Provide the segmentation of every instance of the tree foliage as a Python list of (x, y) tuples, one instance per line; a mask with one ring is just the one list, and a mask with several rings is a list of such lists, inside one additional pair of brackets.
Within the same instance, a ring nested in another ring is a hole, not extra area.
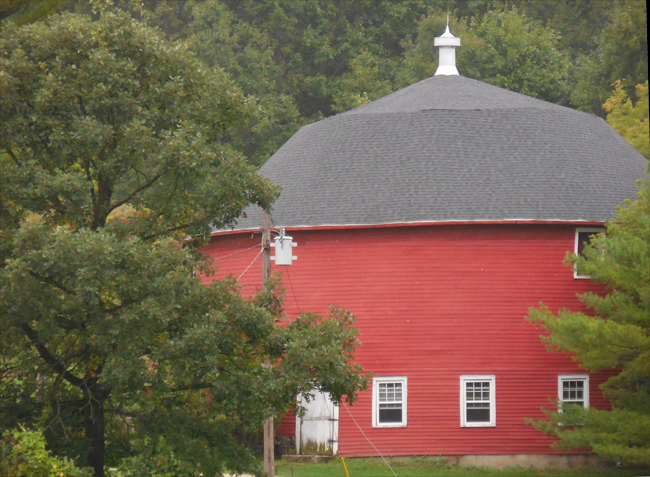
[[(303, 124), (350, 109), (432, 75), (437, 65), (438, 55), (432, 40), (444, 31), (447, 12), (451, 14), (452, 31), (463, 40), (457, 56), (460, 74), (605, 117), (601, 106), (608, 97), (611, 83), (623, 78), (627, 95), (632, 96), (633, 86), (647, 81), (647, 10), (644, 0), (401, 0), (397, 1), (267, 0), (244, 2), (237, 0), (177, 0), (151, 1), (111, 0), (115, 5), (145, 23), (159, 27), (171, 41), (185, 43), (206, 65), (226, 70), (254, 105), (244, 134), (234, 138), (236, 147), (245, 153), (251, 163), (260, 165)], [(36, 13), (53, 5), (69, 10), (92, 12), (92, 3), (73, 0), (22, 0), (11, 3), (24, 6), (8, 17), (20, 23), (43, 17)]]
[[(351, 361), (357, 342), (351, 314), (335, 309), (328, 318), (306, 314), (279, 328), (281, 290), (278, 285), (253, 301), (241, 297), (236, 282), (216, 281), (204, 287), (199, 274), (211, 275), (210, 262), (184, 240), (190, 235), (201, 241), (215, 228), (230, 224), (250, 202), (268, 209), (278, 189), (259, 176), (235, 147), (239, 136), (245, 133), (255, 105), (220, 70), (207, 67), (182, 45), (169, 44), (157, 30), (145, 27), (124, 13), (103, 12), (96, 21), (74, 13), (51, 17), (48, 22), (19, 27), (9, 24), (0, 31), (0, 223), (0, 424), (6, 429), (21, 423), (42, 428), (55, 454), (75, 458), (101, 476), (106, 465), (123, 467), (125, 475), (219, 474), (224, 467), (238, 471), (255, 470), (254, 437), (266, 417), (283, 413), (297, 395), (315, 388), (330, 392), (335, 400), (353, 400), (365, 381)], [(269, 369), (259, 365), (268, 358), (276, 365)]]
[(371, 100), (393, 91), (392, 76), (402, 50), (400, 39), (416, 26), (419, 16), (426, 12), (426, 2), (411, 0), (399, 2), (379, 1), (336, 2), (317, 0), (267, 0), (245, 4), (239, 1), (206, 0), (195, 4), (167, 2), (165, 7), (186, 16), (184, 29), (169, 26), (169, 15), (161, 16), (162, 5), (154, 6), (151, 20), (185, 40), (201, 59), (211, 65), (218, 65), (230, 73), (246, 92), (258, 98), (261, 116), (249, 136), (246, 151), (256, 163), (261, 163), (290, 137), (302, 125), (361, 104), (366, 96)]
[(601, 106), (609, 96), (611, 85), (618, 80), (623, 80), (628, 96), (634, 93), (634, 85), (641, 84), (648, 80), (647, 10), (647, 6), (645, 0), (620, 0), (611, 3), (608, 9), (609, 20), (598, 33), (598, 45), (591, 52), (580, 57), (577, 61), (577, 68), (574, 75), (576, 84), (572, 92), (571, 103), (580, 109), (597, 114), (602, 114)]
[(608, 292), (604, 296), (594, 293), (579, 295), (580, 300), (593, 312), (594, 316), (562, 310), (556, 315), (545, 307), (530, 310), (529, 321), (542, 324), (551, 334), (541, 337), (550, 349), (570, 353), (582, 367), (592, 372), (607, 369), (615, 370), (615, 374), (600, 387), (612, 406), (611, 410), (564, 406), (563, 413), (549, 412), (550, 420), (535, 422), (536, 428), (559, 438), (559, 448), (589, 448), (598, 454), (614, 461), (650, 464), (650, 193), (647, 180), (640, 182), (639, 199), (617, 209), (617, 217), (607, 223), (607, 233), (594, 236), (584, 250), (584, 256), (569, 255), (566, 263), (577, 267), (580, 274), (589, 275), (594, 282), (606, 285)]
[(54, 457), (51, 452), (46, 449), (46, 442), (41, 432), (27, 431), (23, 429), (17, 429), (12, 431), (5, 431), (0, 442), (0, 475), (8, 477), (82, 477), (91, 475), (88, 469), (82, 470), (78, 468), (69, 459)]
[(31, 23), (47, 16), (64, 7), (70, 0), (5, 0), (0, 3), (0, 20), (10, 17), (12, 22), (19, 24)]
[(636, 102), (634, 105), (623, 87), (623, 82), (619, 80), (614, 83), (614, 90), (612, 95), (606, 102), (603, 107), (607, 113), (607, 120), (610, 125), (641, 153), (650, 160), (650, 134), (649, 111), (648, 81), (643, 84), (636, 85)]
[[(513, 9), (490, 10), (480, 17), (464, 18), (451, 22), (451, 29), (455, 35), (461, 37), (461, 49), (457, 54), (458, 69), (463, 75), (548, 101), (568, 105), (569, 90), (568, 85), (569, 70), (567, 56), (558, 49), (558, 35), (553, 30), (527, 18), (523, 12)], [(433, 48), (434, 38), (444, 32), (445, 20), (438, 12), (431, 12), (419, 25), (417, 40), (407, 47), (401, 81), (404, 85), (431, 76), (438, 64), (438, 50)]]

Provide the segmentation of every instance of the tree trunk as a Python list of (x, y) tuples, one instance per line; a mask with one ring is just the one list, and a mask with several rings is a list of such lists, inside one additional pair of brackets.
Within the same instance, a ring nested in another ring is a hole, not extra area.
[(96, 395), (103, 393), (99, 393), (91, 391), (84, 391), (85, 398), (87, 403), (83, 410), (85, 437), (88, 448), (88, 452), (86, 458), (86, 465), (93, 468), (95, 477), (105, 477), (104, 465), (105, 463), (105, 426), (104, 403), (106, 398)]

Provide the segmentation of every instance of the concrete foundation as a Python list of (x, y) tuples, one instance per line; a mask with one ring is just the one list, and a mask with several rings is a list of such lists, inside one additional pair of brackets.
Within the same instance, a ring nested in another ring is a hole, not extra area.
[(451, 456), (447, 459), (452, 459), (457, 462), (462, 466), (475, 466), (499, 469), (518, 466), (525, 468), (531, 467), (538, 468), (568, 469), (583, 468), (592, 468), (605, 467), (606, 460), (595, 455), (465, 455), (461, 456)]

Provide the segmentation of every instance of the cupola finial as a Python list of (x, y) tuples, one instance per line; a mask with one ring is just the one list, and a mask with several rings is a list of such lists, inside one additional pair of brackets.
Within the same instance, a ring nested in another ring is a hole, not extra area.
[(446, 31), (439, 37), (435, 37), (434, 42), (434, 46), (439, 47), (439, 65), (434, 75), (459, 75), (456, 64), (455, 48), (459, 47), (461, 43), (460, 38), (453, 35), (449, 29), (449, 15), (448, 13)]

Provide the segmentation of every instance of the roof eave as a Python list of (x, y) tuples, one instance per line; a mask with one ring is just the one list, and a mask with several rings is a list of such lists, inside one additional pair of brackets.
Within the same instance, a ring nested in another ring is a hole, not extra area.
[[(591, 226), (601, 226), (605, 224), (607, 220), (565, 219), (518, 219), (482, 220), (450, 220), (399, 222), (364, 224), (331, 224), (309, 225), (278, 225), (274, 224), (272, 228), (283, 228), (287, 230), (327, 230), (350, 229), (382, 228), (395, 227), (430, 226), (453, 225), (566, 225)], [(241, 233), (246, 233), (259, 232), (261, 227), (256, 228), (247, 228), (213, 231), (210, 236), (217, 236)]]

